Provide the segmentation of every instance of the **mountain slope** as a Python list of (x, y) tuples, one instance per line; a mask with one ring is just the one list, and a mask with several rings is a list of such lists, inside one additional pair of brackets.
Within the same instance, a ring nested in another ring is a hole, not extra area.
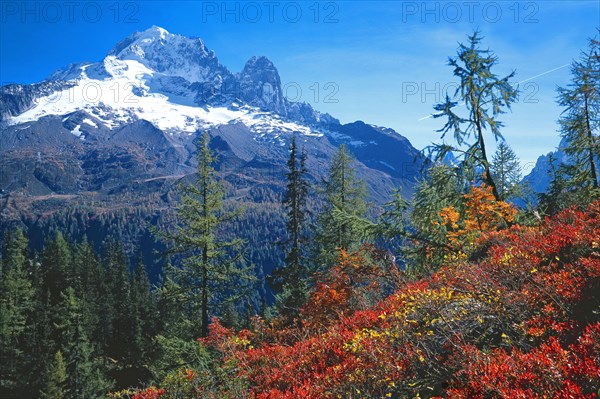
[[(252, 242), (270, 243), (283, 231), (280, 202), (285, 182), (285, 171), (290, 139), (295, 133), (308, 154), (309, 179), (316, 184), (327, 173), (330, 159), (340, 144), (346, 144), (357, 159), (356, 168), (359, 176), (367, 181), (371, 201), (381, 205), (398, 186), (409, 196), (424, 159), (408, 140), (392, 130), (359, 122), (344, 125), (331, 116), (314, 110), (309, 104), (289, 102), (283, 95), (280, 76), (274, 64), (265, 57), (252, 57), (240, 73), (231, 73), (201, 39), (171, 34), (158, 26), (135, 33), (119, 43), (99, 62), (73, 64), (56, 72), (43, 82), (31, 85), (10, 85), (0, 88), (0, 198), (3, 229), (18, 219), (36, 231), (48, 231), (62, 225), (79, 237), (85, 234), (101, 241), (104, 233), (132, 242), (146, 239), (145, 224), (171, 220), (169, 215), (177, 198), (177, 181), (191, 181), (195, 170), (195, 140), (201, 131), (208, 131), (212, 137), (212, 145), (218, 153), (220, 175), (227, 183), (231, 200), (247, 204), (251, 214), (235, 228)], [(102, 233), (91, 230), (95, 220), (103, 220)], [(248, 221), (267, 226), (256, 235)], [(124, 220), (111, 227), (107, 220), (117, 215)], [(267, 272), (279, 260), (265, 259)]]
[(557, 168), (562, 164), (569, 164), (570, 162), (569, 158), (564, 151), (565, 144), (562, 140), (561, 142), (556, 150), (540, 156), (537, 160), (535, 165), (529, 174), (523, 178), (523, 181), (533, 192), (538, 194), (546, 192), (550, 185), (552, 177), (552, 169)]

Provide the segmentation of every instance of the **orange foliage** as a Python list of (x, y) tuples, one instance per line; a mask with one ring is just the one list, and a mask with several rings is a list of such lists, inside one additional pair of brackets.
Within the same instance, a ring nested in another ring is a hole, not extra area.
[(482, 184), (481, 186), (473, 186), (470, 192), (464, 195), (464, 202), (465, 208), (463, 218), (454, 207), (447, 207), (442, 209), (439, 213), (443, 225), (446, 227), (448, 244), (456, 258), (464, 257), (465, 253), (474, 247), (480, 237), (499, 230), (506, 227), (513, 222), (517, 212), (515, 208), (503, 201), (496, 201), (493, 195), (491, 187)]
[(398, 280), (398, 267), (392, 263), (386, 263), (383, 256), (372, 246), (365, 246), (359, 251), (352, 253), (341, 250), (338, 264), (331, 268), (328, 274), (319, 280), (306, 305), (302, 310), (303, 325), (311, 330), (324, 328), (338, 320), (343, 316), (358, 309), (365, 309), (379, 299), (373, 294), (381, 292), (381, 279)]

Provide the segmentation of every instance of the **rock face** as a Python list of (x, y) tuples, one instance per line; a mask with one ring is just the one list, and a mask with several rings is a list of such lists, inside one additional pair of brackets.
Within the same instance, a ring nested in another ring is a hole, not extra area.
[(10, 117), (19, 115), (31, 107), (38, 98), (51, 95), (53, 93), (67, 89), (75, 85), (75, 82), (67, 82), (60, 80), (49, 80), (37, 84), (29, 85), (23, 85), (13, 84), (0, 87), (0, 123), (10, 118)]
[(287, 115), (285, 100), (282, 90), (281, 80), (277, 70), (271, 61), (262, 55), (261, 57), (252, 57), (245, 65), (238, 78), (240, 90), (240, 98), (248, 104), (254, 106), (283, 115)]
[(556, 150), (544, 155), (542, 155), (538, 158), (534, 167), (528, 175), (523, 178), (523, 182), (535, 193), (542, 193), (546, 192), (550, 185), (552, 177), (552, 169), (557, 168), (562, 164), (570, 164), (571, 162), (568, 155), (564, 152), (565, 144), (563, 140), (561, 142)]

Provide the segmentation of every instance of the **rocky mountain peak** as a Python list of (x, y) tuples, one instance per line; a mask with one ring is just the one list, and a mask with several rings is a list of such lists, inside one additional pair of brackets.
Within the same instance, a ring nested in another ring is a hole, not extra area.
[(117, 44), (107, 55), (113, 56), (120, 60), (132, 60), (137, 61), (152, 70), (163, 74), (181, 77), (191, 83), (211, 80), (215, 74), (230, 74), (228, 70), (220, 64), (214, 52), (207, 49), (203, 41), (198, 38), (190, 38), (170, 33), (166, 30), (157, 26), (153, 26), (145, 31), (136, 32)]
[(248, 60), (239, 76), (240, 93), (241, 99), (252, 105), (283, 115), (287, 115), (286, 104), (282, 88), (280, 76), (274, 64), (265, 56), (253, 57)]
[(273, 72), (278, 75), (277, 69), (275, 67), (272, 61), (265, 56), (253, 56), (247, 61), (245, 65), (242, 73), (250, 73), (255, 70), (268, 70)]

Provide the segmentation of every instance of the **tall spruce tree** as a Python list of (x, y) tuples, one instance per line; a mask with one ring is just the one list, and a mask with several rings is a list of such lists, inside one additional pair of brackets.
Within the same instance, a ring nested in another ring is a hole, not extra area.
[(130, 354), (132, 355), (130, 361), (134, 364), (144, 364), (144, 360), (148, 357), (153, 336), (157, 329), (156, 324), (156, 300), (149, 281), (144, 263), (140, 254), (132, 279), (130, 300), (132, 312), (131, 317), (133, 324), (133, 330)]
[(106, 327), (107, 339), (106, 341), (107, 345), (106, 352), (111, 358), (123, 361), (130, 358), (132, 348), (131, 344), (133, 337), (133, 320), (131, 319), (132, 305), (130, 299), (130, 283), (129, 262), (127, 256), (121, 243), (116, 241), (112, 241), (106, 244), (104, 263), (106, 283), (106, 296), (105, 301), (106, 321), (110, 325)]
[(43, 287), (44, 291), (43, 294), (49, 302), (48, 305), (53, 306), (57, 304), (61, 301), (61, 294), (70, 284), (69, 280), (72, 267), (72, 252), (62, 233), (56, 232), (54, 238), (47, 243), (43, 251), (42, 260)]
[(200, 137), (198, 148), (198, 176), (195, 183), (183, 187), (183, 199), (177, 210), (178, 224), (173, 231), (164, 232), (163, 236), (172, 242), (170, 253), (183, 255), (184, 259), (177, 278), (177, 283), (185, 292), (194, 327), (205, 338), (208, 334), (209, 317), (224, 303), (231, 299), (233, 293), (243, 285), (233, 286), (241, 281), (251, 279), (248, 269), (240, 266), (242, 259), (241, 249), (243, 241), (237, 238), (224, 239), (222, 229), (224, 224), (236, 218), (240, 212), (229, 212), (225, 210), (224, 203), (225, 188), (222, 182), (217, 179), (214, 168), (215, 156), (209, 146), (210, 138), (207, 132)]
[[(497, 186), (490, 169), (484, 135), (488, 129), (496, 140), (503, 138), (500, 129), (504, 124), (497, 120), (498, 115), (504, 113), (517, 98), (517, 91), (508, 80), (514, 76), (514, 72), (502, 78), (492, 72), (492, 67), (497, 64), (498, 58), (489, 50), (483, 50), (479, 48), (482, 38), (477, 30), (468, 38), (469, 42), (467, 45), (460, 43), (456, 58), (449, 58), (448, 64), (454, 68), (454, 75), (460, 79), (460, 83), (453, 96), (447, 94), (444, 102), (434, 106), (435, 111), (434, 118), (446, 117), (447, 121), (443, 128), (437, 131), (442, 133), (442, 140), (448, 132), (452, 132), (457, 146), (446, 144), (434, 144), (428, 148), (435, 156), (437, 161), (442, 161), (449, 153), (460, 154), (460, 170), (467, 173), (466, 180), (472, 180), (481, 169), (484, 174), (483, 180), (490, 187), (496, 200), (500, 200), (500, 196)], [(467, 115), (461, 116), (455, 111), (459, 104), (466, 108)], [(471, 143), (467, 142), (471, 136), (475, 136), (475, 141)]]
[[(36, 371), (32, 378), (36, 379), (44, 374), (44, 367), (50, 362), (56, 351), (60, 350), (61, 336), (55, 325), (61, 321), (60, 306), (63, 294), (70, 285), (70, 281), (72, 277), (72, 253), (70, 247), (61, 232), (56, 232), (53, 239), (47, 240), (42, 254), (41, 265), (41, 271), (40, 303), (36, 311), (37, 319), (34, 326), (35, 330), (35, 341), (34, 356), (39, 363), (32, 368)], [(41, 378), (37, 383), (43, 384), (44, 382)]]
[(565, 108), (559, 121), (562, 136), (566, 144), (565, 151), (570, 157), (573, 163), (573, 181), (577, 185), (597, 190), (599, 186), (600, 140), (599, 134), (600, 124), (600, 42), (591, 38), (588, 51), (582, 53), (580, 60), (574, 61), (571, 66), (572, 79), (570, 85), (558, 89), (558, 104)]
[(62, 352), (58, 351), (55, 354), (53, 363), (48, 368), (45, 385), (41, 393), (41, 397), (44, 399), (67, 399), (68, 396), (66, 384), (67, 376), (67, 372)]
[(73, 286), (76, 295), (80, 300), (87, 335), (91, 341), (96, 342), (99, 349), (101, 341), (98, 336), (98, 330), (101, 329), (101, 316), (106, 310), (106, 298), (103, 294), (102, 290), (102, 286), (106, 283), (101, 263), (91, 245), (85, 239), (82, 243), (75, 245), (73, 250), (72, 275)]
[(519, 186), (522, 176), (521, 172), (522, 170), (518, 157), (509, 145), (503, 141), (499, 144), (490, 164), (490, 171), (496, 183), (498, 192), (500, 199), (504, 201), (519, 194)]
[(9, 398), (25, 396), (27, 385), (26, 377), (29, 373), (29, 367), (34, 363), (29, 349), (31, 344), (32, 332), (31, 322), (34, 315), (34, 289), (27, 275), (29, 258), (28, 257), (28, 241), (21, 230), (18, 229), (8, 234), (6, 247), (2, 259), (0, 281), (0, 397)]
[(286, 192), (282, 201), (287, 213), (287, 219), (286, 223), (288, 239), (283, 243), (286, 247), (285, 267), (274, 270), (273, 274), (272, 285), (279, 292), (276, 304), (280, 315), (286, 323), (291, 323), (298, 315), (300, 309), (306, 301), (308, 292), (308, 270), (306, 262), (302, 255), (302, 245), (305, 241), (307, 214), (307, 199), (309, 186), (306, 177), (307, 172), (306, 165), (306, 154), (303, 150), (299, 156), (296, 138), (294, 135), (290, 145), (290, 156), (287, 163), (288, 169), (286, 175), (287, 181)]
[(364, 183), (357, 178), (353, 165), (353, 158), (342, 144), (332, 160), (328, 177), (324, 182), (325, 205), (322, 211), (318, 216), (318, 222), (315, 234), (315, 241), (317, 245), (317, 263), (326, 267), (330, 266), (338, 260), (338, 249), (346, 250), (353, 249), (360, 240), (357, 235), (355, 227), (349, 218), (336, 218), (334, 214), (336, 210), (342, 214), (360, 217), (364, 216), (366, 212), (366, 191)]
[[(92, 398), (97, 397), (104, 393), (110, 388), (110, 384), (103, 374), (101, 365), (96, 357), (88, 338), (86, 332), (84, 319), (79, 299), (75, 296), (74, 288), (68, 287), (62, 294), (62, 299), (57, 312), (57, 317), (54, 323), (60, 338), (58, 342), (60, 352), (64, 358), (66, 372), (65, 387), (69, 398)], [(51, 373), (54, 374), (59, 368), (58, 364)]]
[(27, 395), (22, 395), (25, 397), (33, 397), (38, 396), (40, 391), (46, 384), (46, 376), (47, 366), (52, 360), (56, 353), (56, 346), (53, 340), (53, 329), (52, 320), (54, 309), (50, 304), (49, 294), (45, 286), (45, 276), (43, 268), (43, 258), (39, 258), (35, 255), (29, 263), (28, 273), (34, 290), (34, 307), (33, 316), (29, 324), (31, 329), (31, 335), (28, 341), (28, 352), (32, 360), (32, 364), (25, 376), (28, 386)]

